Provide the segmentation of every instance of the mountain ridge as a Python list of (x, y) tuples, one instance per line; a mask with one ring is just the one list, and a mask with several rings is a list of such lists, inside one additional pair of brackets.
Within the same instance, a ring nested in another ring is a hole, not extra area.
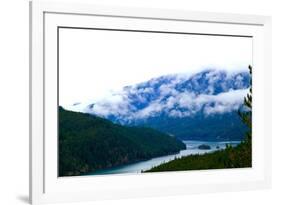
[[(160, 76), (138, 84), (124, 87), (120, 93), (113, 93), (111, 97), (103, 101), (93, 102), (87, 105), (79, 104), (79, 111), (101, 116), (114, 122), (124, 125), (144, 125), (172, 134), (181, 139), (227, 140), (230, 139), (241, 140), (240, 131), (233, 132), (233, 131), (227, 133), (225, 130), (244, 130), (244, 127), (236, 114), (237, 110), (242, 107), (244, 97), (248, 91), (250, 80), (249, 73), (245, 71), (235, 72), (228, 72), (223, 70), (211, 69), (207, 69), (189, 76), (185, 74), (175, 74)], [(198, 131), (206, 128), (203, 126), (208, 126), (218, 130), (224, 130), (216, 133), (209, 129), (202, 133)], [(70, 109), (75, 109), (78, 107), (74, 106)], [(189, 130), (195, 130), (190, 134)]]

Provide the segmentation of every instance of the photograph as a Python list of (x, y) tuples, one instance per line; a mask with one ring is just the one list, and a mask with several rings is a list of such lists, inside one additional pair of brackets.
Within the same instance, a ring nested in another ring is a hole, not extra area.
[(101, 28), (58, 27), (57, 51), (58, 55), (57, 75), (58, 89), (58, 177), (77, 176), (92, 176), (122, 174), (146, 174), (154, 172), (187, 171), (191, 170), (195, 171), (221, 169), (252, 168), (252, 72), (255, 68), (253, 64), (253, 40), (252, 36), (192, 33), (179, 31), (129, 30)]

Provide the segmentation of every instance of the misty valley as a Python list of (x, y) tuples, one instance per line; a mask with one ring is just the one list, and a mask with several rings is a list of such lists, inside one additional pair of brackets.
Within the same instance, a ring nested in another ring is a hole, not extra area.
[(59, 117), (59, 176), (99, 175), (108, 174), (140, 173), (166, 171), (176, 171), (252, 167), (251, 150), (251, 67), (250, 72), (244, 71), (227, 71), (219, 69), (207, 69), (196, 73), (192, 75), (180, 74), (163, 75), (134, 85), (125, 86), (121, 90), (111, 93), (111, 97), (98, 101), (76, 102), (70, 105), (63, 105), (58, 107)]

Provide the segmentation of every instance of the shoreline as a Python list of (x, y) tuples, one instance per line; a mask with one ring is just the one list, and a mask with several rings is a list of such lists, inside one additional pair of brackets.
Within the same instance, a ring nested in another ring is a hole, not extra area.
[[(242, 142), (240, 141), (207, 141), (187, 140), (182, 140), (182, 142), (186, 144), (186, 149), (180, 150), (179, 152), (172, 154), (160, 156), (149, 159), (136, 162), (104, 169), (98, 170), (94, 172), (90, 172), (86, 174), (83, 174), (83, 176), (96, 176), (114, 174), (132, 174), (141, 173), (151, 169), (152, 168), (179, 158), (187, 156), (199, 154), (200, 155), (217, 151), (225, 149), (226, 145), (227, 144), (234, 145), (236, 146)], [(198, 149), (198, 145), (203, 144), (201, 143), (205, 143), (210, 145), (212, 149), (206, 150), (202, 150)], [(220, 145), (219, 149), (216, 145)]]

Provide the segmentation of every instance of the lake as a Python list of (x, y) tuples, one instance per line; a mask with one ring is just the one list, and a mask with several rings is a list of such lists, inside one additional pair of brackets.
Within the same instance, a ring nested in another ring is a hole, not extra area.
[[(238, 145), (241, 141), (229, 141), (219, 142), (199, 141), (182, 141), (184, 142), (186, 146), (186, 150), (181, 150), (180, 152), (175, 154), (158, 157), (143, 161), (121, 166), (117, 166), (112, 168), (100, 170), (90, 173), (86, 174), (89, 175), (97, 175), (114, 174), (135, 173), (141, 173), (141, 171), (144, 171), (150, 169), (163, 163), (168, 162), (176, 158), (179, 158), (183, 156), (187, 156), (193, 154), (202, 154), (215, 151), (216, 150), (225, 149), (227, 144), (234, 146)], [(203, 144), (208, 145), (212, 148), (211, 149), (205, 150), (199, 149), (198, 146)]]

